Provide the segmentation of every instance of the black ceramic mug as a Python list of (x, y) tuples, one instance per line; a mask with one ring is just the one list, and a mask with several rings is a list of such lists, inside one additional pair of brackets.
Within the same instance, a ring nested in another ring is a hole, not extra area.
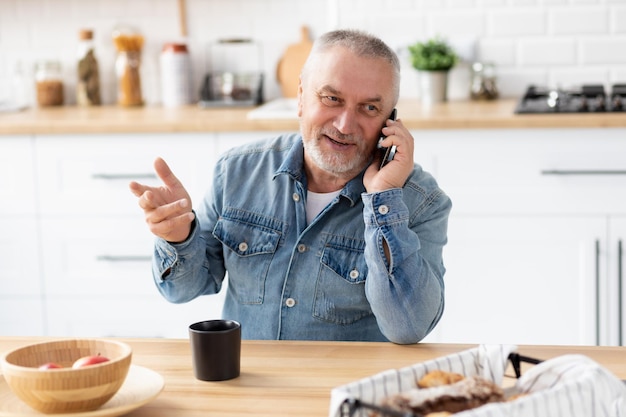
[(205, 381), (219, 381), (232, 379), (238, 377), (240, 373), (241, 326), (238, 322), (231, 320), (222, 320), (218, 319), (199, 322), (190, 325), (189, 332), (194, 373), (197, 379)]

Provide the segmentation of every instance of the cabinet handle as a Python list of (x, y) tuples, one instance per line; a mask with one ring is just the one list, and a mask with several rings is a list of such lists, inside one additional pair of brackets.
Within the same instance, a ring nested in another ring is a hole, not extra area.
[(95, 258), (99, 261), (108, 262), (144, 262), (152, 260), (151, 256), (139, 256), (113, 255), (100, 255)]
[(621, 238), (618, 242), (618, 327), (618, 334), (619, 346), (623, 346), (623, 246)]
[(626, 175), (626, 170), (542, 170), (541, 173), (543, 175), (554, 175), (559, 176), (559, 175), (563, 176), (572, 175)]
[(96, 173), (92, 174), (92, 179), (113, 180), (124, 180), (147, 179), (155, 179), (157, 178), (156, 174), (152, 173), (141, 173), (137, 174), (127, 173), (112, 174), (104, 173)]
[(599, 346), (600, 344), (600, 241), (596, 239), (595, 244), (595, 317), (596, 339), (596, 345)]

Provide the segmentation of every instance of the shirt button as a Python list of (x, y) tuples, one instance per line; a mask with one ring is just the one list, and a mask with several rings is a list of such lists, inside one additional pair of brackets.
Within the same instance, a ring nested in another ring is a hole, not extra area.
[(384, 205), (381, 205), (378, 209), (379, 214), (384, 215), (388, 213), (389, 211), (389, 210), (388, 206)]
[(307, 248), (305, 244), (299, 244), (297, 247), (298, 252), (301, 253), (305, 252)]
[(241, 252), (245, 252), (248, 248), (248, 244), (245, 242), (241, 242), (238, 246), (239, 251)]
[(295, 193), (294, 194), (293, 192), (292, 197), (295, 202), (299, 202), (300, 201), (300, 197), (299, 194)]
[(296, 302), (293, 298), (289, 298), (285, 300), (285, 305), (290, 308), (295, 306)]
[(349, 275), (351, 279), (356, 279), (358, 278), (360, 274), (358, 270), (356, 269), (354, 269), (350, 271)]

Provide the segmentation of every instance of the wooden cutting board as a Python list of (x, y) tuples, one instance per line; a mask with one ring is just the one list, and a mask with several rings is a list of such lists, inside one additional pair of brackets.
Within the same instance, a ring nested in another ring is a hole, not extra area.
[(293, 98), (297, 97), (297, 92), (300, 72), (311, 50), (313, 43), (310, 38), (309, 30), (305, 25), (301, 29), (301, 38), (299, 42), (288, 46), (284, 54), (278, 63), (276, 77), (281, 88), (282, 96), (288, 98)]

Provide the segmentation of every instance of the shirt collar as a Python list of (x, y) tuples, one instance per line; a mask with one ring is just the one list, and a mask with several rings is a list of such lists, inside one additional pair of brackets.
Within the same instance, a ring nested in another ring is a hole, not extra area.
[[(289, 175), (293, 180), (301, 183), (306, 190), (306, 176), (303, 165), (304, 157), (304, 149), (301, 135), (298, 136), (293, 145), (286, 155), (285, 159), (275, 173), (274, 178), (281, 174)], [(353, 206), (361, 199), (361, 194), (365, 192), (365, 188), (363, 184), (363, 180), (364, 170), (347, 183), (341, 191), (340, 195), (346, 198), (350, 201), (350, 205)]]

